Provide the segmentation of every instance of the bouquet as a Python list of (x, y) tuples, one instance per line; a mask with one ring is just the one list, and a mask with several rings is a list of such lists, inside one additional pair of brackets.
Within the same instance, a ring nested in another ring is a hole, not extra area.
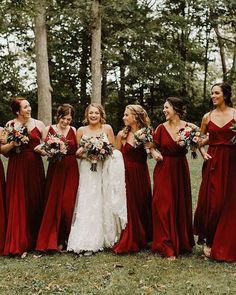
[(91, 166), (90, 170), (94, 172), (98, 171), (97, 170), (97, 162), (100, 161), (104, 161), (107, 157), (112, 155), (113, 151), (112, 149), (112, 145), (108, 143), (103, 133), (99, 136), (95, 137), (90, 137), (84, 136), (81, 138), (80, 145), (84, 150), (84, 154), (86, 159), (91, 162)]
[(180, 129), (178, 133), (177, 143), (181, 146), (188, 148), (191, 150), (191, 154), (194, 159), (198, 158), (197, 157), (197, 155), (196, 151), (199, 146), (200, 136), (200, 132), (198, 127), (194, 125), (191, 125), (187, 124), (186, 127)]
[[(153, 142), (153, 139), (152, 132), (151, 128), (145, 127), (140, 129), (134, 133), (134, 141), (135, 147), (139, 146), (140, 145), (144, 145), (149, 142)], [(149, 158), (152, 158), (150, 151), (150, 149), (145, 147), (145, 149)]]
[(63, 156), (67, 154), (68, 146), (66, 139), (61, 135), (57, 134), (53, 134), (49, 133), (46, 139), (42, 145), (41, 144), (41, 149), (46, 152), (47, 156), (48, 156), (47, 160), (50, 162), (54, 162), (59, 161), (61, 160)]
[(27, 127), (20, 124), (17, 124), (17, 125), (13, 122), (11, 123), (6, 125), (4, 129), (3, 133), (6, 134), (6, 139), (7, 143), (14, 141), (17, 145), (15, 148), (15, 152), (18, 153), (22, 152), (21, 151), (21, 145), (24, 144), (28, 144), (29, 140), (29, 136), (28, 132)]
[[(233, 125), (229, 128), (234, 132), (236, 132), (236, 123), (235, 124), (231, 124)], [(235, 144), (236, 144), (236, 135), (234, 136), (233, 137), (231, 140), (232, 143)]]

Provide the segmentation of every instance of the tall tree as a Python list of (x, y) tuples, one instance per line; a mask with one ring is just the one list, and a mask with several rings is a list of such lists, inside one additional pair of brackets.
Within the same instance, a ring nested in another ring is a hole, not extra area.
[(38, 96), (38, 118), (43, 121), (46, 125), (50, 125), (52, 121), (51, 95), (52, 89), (50, 82), (49, 70), (48, 61), (47, 40), (46, 17), (46, 0), (35, 0), (35, 8), (36, 12), (35, 21), (35, 43), (36, 65), (37, 74)]
[(92, 38), (91, 57), (91, 61), (92, 81), (92, 94), (91, 101), (94, 102), (101, 103), (101, 0), (93, 0), (92, 5)]

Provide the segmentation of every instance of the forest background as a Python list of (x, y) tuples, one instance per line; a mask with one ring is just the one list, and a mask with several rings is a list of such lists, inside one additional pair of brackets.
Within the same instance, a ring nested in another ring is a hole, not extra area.
[[(232, 85), (236, 94), (236, 0), (189, 0), (185, 1), (161, 0), (50, 0), (2, 0), (0, 7), (0, 125), (4, 125), (12, 116), (9, 101), (12, 96), (19, 95), (26, 96), (32, 105), (33, 116), (43, 120), (46, 124), (50, 124), (56, 109), (61, 103), (70, 103), (75, 107), (76, 113), (74, 125), (78, 127), (82, 124), (85, 107), (92, 101), (101, 102), (105, 107), (108, 121), (117, 133), (122, 125), (122, 115), (126, 104), (137, 103), (143, 105), (150, 116), (154, 127), (163, 120), (162, 113), (162, 106), (166, 96), (180, 96), (186, 101), (188, 108), (188, 120), (198, 124), (203, 114), (209, 109), (210, 88), (213, 82), (226, 81)], [(99, 75), (95, 75), (98, 69)]]

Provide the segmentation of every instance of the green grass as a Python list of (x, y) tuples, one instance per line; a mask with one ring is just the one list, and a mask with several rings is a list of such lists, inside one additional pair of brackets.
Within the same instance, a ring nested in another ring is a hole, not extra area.
[[(117, 256), (110, 252), (102, 252), (90, 257), (80, 257), (77, 255), (69, 253), (57, 254), (36, 258), (30, 253), (25, 259), (16, 258), (0, 257), (0, 294), (133, 294), (232, 294), (236, 294), (236, 271), (235, 264), (231, 263), (219, 263), (212, 261), (206, 261), (201, 256), (201, 249), (198, 245), (191, 256), (183, 256), (172, 262), (146, 251), (132, 255)], [(201, 167), (202, 163), (201, 159), (194, 160), (190, 159), (189, 161), (191, 169), (193, 200), (195, 205), (199, 186), (201, 179)], [(149, 163), (151, 174), (153, 169), (153, 163)]]

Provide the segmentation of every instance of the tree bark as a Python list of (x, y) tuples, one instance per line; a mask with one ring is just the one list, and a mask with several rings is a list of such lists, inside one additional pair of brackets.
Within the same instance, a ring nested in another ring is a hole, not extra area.
[(38, 118), (43, 121), (46, 125), (50, 125), (52, 121), (52, 107), (51, 96), (52, 88), (50, 82), (49, 69), (48, 62), (47, 41), (46, 18), (46, 0), (35, 0), (35, 7), (36, 11), (35, 22), (35, 43), (36, 65), (37, 74), (38, 96)]
[(97, 0), (93, 0), (92, 7), (92, 39), (91, 56), (91, 60), (92, 82), (92, 93), (91, 100), (92, 102), (101, 103), (101, 5), (101, 1)]
[(215, 24), (213, 27), (217, 37), (220, 53), (222, 67), (223, 77), (223, 81), (227, 81), (227, 70), (225, 54), (224, 43), (222, 39), (221, 38), (219, 31), (218, 24)]

